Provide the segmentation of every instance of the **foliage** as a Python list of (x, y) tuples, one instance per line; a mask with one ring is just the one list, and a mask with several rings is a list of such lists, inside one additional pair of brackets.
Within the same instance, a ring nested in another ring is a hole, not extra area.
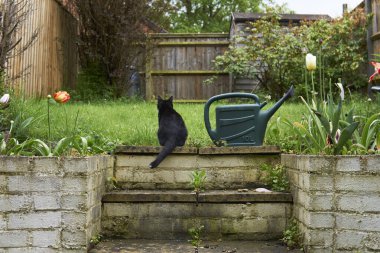
[(188, 230), (188, 232), (191, 238), (192, 239), (188, 241), (192, 244), (191, 245), (195, 247), (195, 253), (197, 253), (199, 250), (200, 245), (202, 242), (202, 235), (204, 228), (204, 226), (202, 225), (198, 225), (194, 227), (193, 227)]
[(78, 100), (83, 101), (93, 101), (97, 99), (109, 99), (113, 96), (111, 87), (107, 83), (107, 76), (105, 71), (99, 63), (90, 62), (82, 68), (78, 75), (78, 78), (75, 90), (69, 92)]
[(204, 170), (194, 170), (191, 174), (191, 182), (190, 184), (194, 187), (194, 191), (199, 193), (200, 192), (204, 190), (206, 177), (206, 171)]
[(305, 76), (304, 56), (308, 53), (313, 53), (321, 64), (315, 73), (320, 76), (320, 83), (316, 84), (325, 88), (324, 84), (331, 80), (336, 83), (338, 78), (342, 78), (342, 83), (353, 88), (359, 88), (366, 84), (364, 75), (361, 66), (366, 60), (366, 47), (365, 40), (367, 16), (360, 10), (345, 14), (343, 18), (330, 21), (322, 19), (314, 22), (302, 23), (298, 26), (283, 27), (280, 23), (280, 11), (275, 8), (267, 10), (267, 15), (256, 21), (242, 34), (235, 36), (233, 44), (225, 54), (216, 58), (214, 67), (218, 70), (231, 72), (236, 77), (244, 77), (251, 78), (259, 82), (261, 86), (268, 90), (271, 96), (276, 98), (281, 96), (290, 85), (295, 85), (299, 94), (305, 94), (304, 80)]
[(265, 184), (269, 186), (273, 191), (278, 191), (282, 192), (290, 190), (289, 189), (289, 182), (286, 175), (286, 171), (285, 167), (280, 164), (277, 164), (274, 166), (266, 164), (261, 164), (261, 170), (266, 173), (265, 174), (264, 178)]
[(128, 66), (135, 65), (143, 53), (144, 45), (147, 41), (146, 30), (147, 17), (153, 20), (157, 19), (161, 19), (165, 10), (167, 1), (141, 0), (143, 1), (123, 0), (72, 0), (78, 12), (80, 28), (79, 56), (82, 68), (85, 69), (91, 66), (94, 62), (99, 64), (105, 75), (108, 88), (113, 90), (114, 96), (121, 96), (123, 87), (128, 80), (129, 68)]
[(290, 223), (286, 229), (283, 233), (283, 238), (280, 240), (282, 241), (286, 244), (289, 249), (302, 248), (302, 239), (301, 234), (298, 228), (297, 221), (294, 219), (292, 219)]
[(168, 13), (171, 20), (171, 30), (174, 32), (226, 32), (226, 34), (229, 30), (231, 12), (259, 12), (259, 6), (262, 0), (223, 0), (217, 1), (195, 0), (189, 0), (187, 1), (179, 0), (172, 1), (173, 7), (171, 12)]

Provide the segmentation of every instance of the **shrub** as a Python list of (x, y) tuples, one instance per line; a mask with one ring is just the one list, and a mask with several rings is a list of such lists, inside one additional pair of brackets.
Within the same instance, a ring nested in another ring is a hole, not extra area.
[(298, 93), (304, 96), (305, 92), (304, 82), (306, 75), (304, 64), (304, 58), (307, 53), (314, 53), (320, 63), (316, 73), (319, 77), (321, 83), (316, 85), (323, 86), (331, 80), (335, 83), (341, 78), (343, 85), (358, 89), (366, 84), (366, 76), (362, 68), (367, 59), (365, 39), (367, 18), (362, 10), (347, 14), (342, 18), (331, 21), (323, 20), (312, 22), (302, 23), (298, 26), (284, 28), (280, 23), (280, 13), (274, 9), (268, 11), (267, 15), (251, 24), (247, 31), (247, 35), (239, 35), (234, 38), (235, 42), (224, 55), (217, 57), (214, 64), (217, 70), (230, 72), (237, 77), (244, 77), (254, 79), (260, 83), (263, 88), (267, 89), (272, 97), (280, 97), (290, 85), (295, 85)]

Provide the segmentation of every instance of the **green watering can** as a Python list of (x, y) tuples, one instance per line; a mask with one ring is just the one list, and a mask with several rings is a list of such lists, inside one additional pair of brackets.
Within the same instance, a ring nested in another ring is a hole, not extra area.
[[(265, 111), (261, 110), (266, 104), (266, 102), (260, 104), (258, 96), (254, 94), (246, 93), (228, 93), (214, 96), (209, 99), (205, 105), (204, 112), (204, 116), (205, 126), (209, 135), (214, 143), (218, 146), (222, 146), (224, 142), (228, 146), (260, 146), (263, 142), (268, 121), (284, 102), (294, 94), (294, 89), (292, 85), (287, 93), (271, 108)], [(211, 129), (209, 114), (210, 105), (216, 101), (230, 98), (244, 98), (253, 99), (255, 103), (251, 104), (226, 105), (216, 106), (216, 130)]]

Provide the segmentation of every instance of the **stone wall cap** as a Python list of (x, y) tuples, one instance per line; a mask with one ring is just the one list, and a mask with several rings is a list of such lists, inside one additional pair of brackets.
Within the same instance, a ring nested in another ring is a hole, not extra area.
[[(292, 203), (292, 197), (290, 193), (276, 192), (257, 192), (254, 189), (242, 192), (236, 190), (211, 190), (199, 193), (199, 203), (264, 203), (269, 202), (288, 203)], [(182, 202), (191, 203), (195, 202), (195, 192), (183, 190), (123, 190), (125, 191), (109, 192), (103, 197), (102, 201), (106, 203), (135, 202), (141, 203), (142, 202), (171, 202), (175, 203)]]
[(277, 146), (237, 146), (235, 147), (215, 147), (199, 148), (199, 154), (204, 155), (211, 155), (216, 154), (214, 155), (223, 154), (280, 154), (281, 152), (280, 148)]
[[(115, 154), (158, 154), (160, 151), (162, 147), (156, 146), (124, 146), (120, 145), (122, 146), (117, 146), (115, 149)], [(177, 154), (197, 154), (197, 148), (193, 147), (176, 147), (172, 153)]]
[[(207, 147), (203, 148), (187, 147), (176, 147), (172, 153), (177, 154), (198, 154), (203, 155), (238, 154), (280, 154), (281, 150), (278, 146), (240, 146), (238, 147)], [(124, 146), (120, 145), (122, 146), (117, 146), (115, 150), (115, 154), (155, 154), (159, 153), (162, 147), (154, 146)]]

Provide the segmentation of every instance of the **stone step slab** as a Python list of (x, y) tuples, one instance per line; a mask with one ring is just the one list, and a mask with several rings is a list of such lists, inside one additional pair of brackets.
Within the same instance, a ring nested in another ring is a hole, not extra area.
[(120, 187), (124, 189), (191, 189), (190, 181), (192, 172), (198, 169), (206, 171), (206, 178), (205, 189), (230, 189), (263, 187), (261, 168), (262, 164), (276, 164), (280, 162), (279, 151), (277, 147), (270, 146), (256, 147), (228, 147), (196, 148), (176, 148), (156, 169), (151, 169), (147, 166), (153, 161), (160, 150), (160, 147), (135, 147), (121, 146), (116, 149), (115, 173), (115, 177)]
[(194, 193), (190, 191), (143, 191), (125, 191), (108, 193), (103, 197), (102, 232), (106, 237), (118, 237), (130, 239), (169, 239), (174, 240), (187, 238), (189, 229), (202, 224), (205, 228), (205, 235), (207, 239), (250, 240), (268, 240), (280, 238), (291, 216), (292, 210), (292, 199), (290, 193), (260, 193), (253, 190), (242, 192), (232, 190), (226, 191), (213, 191), (200, 193), (198, 203)]

